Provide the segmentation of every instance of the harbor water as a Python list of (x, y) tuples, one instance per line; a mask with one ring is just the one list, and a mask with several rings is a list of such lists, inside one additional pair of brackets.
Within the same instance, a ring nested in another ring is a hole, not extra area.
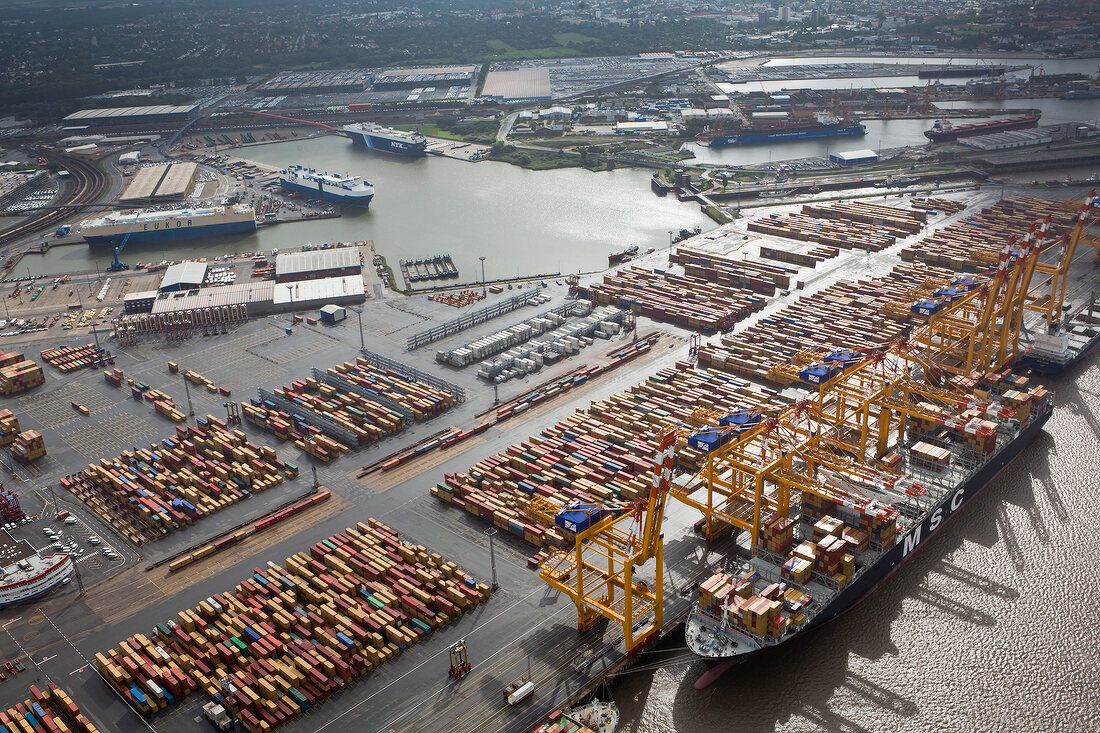
[(1023, 721), (1034, 721), (1041, 730), (1100, 730), (1100, 688), (1096, 684), (1095, 648), (1100, 638), (1100, 615), (1094, 598), (1100, 549), (1100, 515), (1096, 511), (1096, 468), (1100, 463), (1100, 358), (1095, 356), (1066, 375), (1042, 380), (1056, 391), (1056, 411), (1037, 440), (867, 599), (839, 619), (806, 637), (777, 647), (765, 656), (732, 669), (702, 692), (692, 685), (707, 668), (700, 661), (679, 662), (687, 653), (674, 648), (659, 655), (672, 664), (657, 671), (627, 673), (615, 693), (624, 729), (633, 733), (861, 731), (891, 733), (938, 731), (1020, 731)]
[[(410, 159), (364, 150), (341, 136), (251, 146), (231, 153), (271, 167), (299, 163), (322, 170), (363, 176), (376, 186), (376, 195), (368, 210), (346, 209), (343, 217), (263, 227), (254, 234), (211, 238), (177, 245), (145, 245), (127, 249), (121, 259), (133, 263), (297, 247), (307, 243), (372, 240), (396, 273), (399, 260), (451, 253), (459, 272), (458, 283), (481, 279), (480, 257), (485, 256), (485, 277), (489, 279), (606, 269), (608, 255), (635, 244), (643, 251), (669, 246), (669, 231), (700, 226), (705, 230), (716, 226), (695, 204), (681, 204), (673, 198), (658, 198), (649, 191), (649, 169), (624, 169), (595, 173), (580, 168), (533, 172), (495, 161), (469, 162), (437, 157)], [(94, 251), (81, 245), (54, 248), (44, 255), (26, 255), (20, 263), (17, 274), (62, 273), (103, 267), (112, 260), (108, 247)]]

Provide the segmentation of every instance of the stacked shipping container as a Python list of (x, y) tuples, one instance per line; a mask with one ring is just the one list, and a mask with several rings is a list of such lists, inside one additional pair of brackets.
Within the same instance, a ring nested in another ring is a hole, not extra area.
[(281, 484), (285, 475), (292, 478), (297, 472), (278, 458), (273, 448), (249, 443), (241, 430), (230, 431), (225, 423), (208, 415), (197, 427), (177, 426), (175, 435), (145, 449), (124, 452), (113, 460), (104, 458), (81, 473), (63, 478), (61, 483), (135, 544), (140, 544), (181, 528), (250, 496)]
[[(432, 489), (432, 494), (536, 545), (565, 543), (569, 536), (553, 523), (552, 512), (575, 499), (585, 502), (630, 501), (647, 495), (658, 434), (665, 428), (680, 421), (699, 425), (694, 411), (701, 407), (710, 410), (761, 409), (785, 402), (773, 391), (751, 386), (747, 381), (712, 371), (696, 371), (687, 362), (678, 362), (674, 368), (663, 369), (641, 384), (593, 404), (504, 452), (477, 462), (468, 473), (445, 474), (444, 480)], [(682, 444), (678, 450), (681, 468), (697, 466), (703, 454)]]
[(98, 729), (81, 711), (66, 692), (51, 681), (45, 691), (33, 684), (29, 689), (30, 697), (5, 710), (0, 709), (0, 730), (16, 733), (30, 732), (69, 733), (98, 733)]
[(96, 665), (108, 681), (141, 712), (154, 713), (174, 705), (199, 688), (219, 701), (224, 699), (220, 681), (227, 676), (231, 682), (230, 701), (240, 722), (251, 732), (281, 726), (487, 599), (490, 591), (451, 563), (421, 546), (402, 542), (395, 531), (374, 520), (347, 529), (287, 559), (284, 568), (268, 562), (230, 592), (212, 595), (192, 609), (181, 611), (174, 622), (158, 624), (153, 638), (135, 634), (106, 653), (96, 653)]

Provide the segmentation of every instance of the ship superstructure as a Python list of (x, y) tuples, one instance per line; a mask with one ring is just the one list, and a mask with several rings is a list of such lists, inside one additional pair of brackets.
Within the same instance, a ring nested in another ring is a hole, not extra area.
[(62, 552), (46, 555), (36, 551), (26, 540), (16, 540), (5, 530), (0, 535), (0, 564), (0, 608), (28, 601), (48, 593), (61, 585), (75, 570), (70, 554)]

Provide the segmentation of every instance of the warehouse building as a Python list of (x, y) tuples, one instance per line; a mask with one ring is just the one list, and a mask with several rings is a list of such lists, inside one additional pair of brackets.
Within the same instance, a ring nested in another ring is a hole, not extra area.
[(466, 66), (435, 67), (400, 69), (387, 69), (376, 76), (372, 86), (373, 90), (389, 90), (434, 87), (469, 86), (473, 83), (477, 67), (473, 65)]
[(341, 247), (301, 252), (278, 254), (276, 260), (276, 282), (282, 284), (324, 278), (332, 278), (357, 275), (361, 281), (363, 265), (358, 247)]
[(151, 200), (158, 186), (170, 167), (169, 165), (155, 165), (140, 168), (130, 182), (119, 198), (119, 202), (138, 202)]
[(277, 311), (315, 309), (328, 304), (341, 305), (362, 302), (366, 299), (363, 279), (361, 274), (339, 277), (330, 277), (319, 279), (275, 284), (273, 295), (273, 308)]
[(862, 149), (858, 150), (832, 153), (829, 156), (830, 161), (835, 162), (842, 166), (847, 166), (865, 163), (874, 162), (878, 160), (878, 156), (875, 151), (868, 149)]
[(75, 112), (63, 118), (62, 122), (64, 126), (86, 125), (91, 126), (114, 126), (159, 123), (177, 123), (185, 121), (188, 115), (198, 109), (198, 105), (153, 105), (133, 107), (88, 109)]
[(175, 199), (182, 198), (188, 194), (198, 177), (198, 165), (193, 162), (172, 164), (161, 180), (152, 197), (156, 199)]
[(246, 306), (249, 314), (255, 316), (271, 312), (275, 287), (275, 282), (267, 280), (238, 283), (224, 286), (202, 288), (197, 290), (159, 293), (151, 306), (151, 311), (154, 315), (185, 311), (199, 311), (204, 309), (237, 306)]
[(156, 289), (152, 291), (142, 291), (129, 294), (124, 297), (123, 306), (124, 314), (151, 313), (154, 303), (160, 294)]
[(183, 262), (171, 266), (167, 269), (159, 287), (161, 293), (191, 290), (201, 287), (206, 278), (207, 264), (198, 262)]
[(635, 121), (617, 122), (614, 126), (614, 130), (615, 134), (636, 135), (665, 134), (669, 133), (669, 126), (667, 121), (659, 120), (654, 121)]
[(534, 102), (549, 101), (551, 97), (550, 72), (549, 67), (503, 71), (489, 71), (480, 98), (504, 103), (519, 102)]
[(256, 92), (261, 95), (272, 96), (285, 95), (354, 93), (363, 91), (366, 85), (366, 74), (364, 70), (338, 71), (282, 72), (257, 87)]

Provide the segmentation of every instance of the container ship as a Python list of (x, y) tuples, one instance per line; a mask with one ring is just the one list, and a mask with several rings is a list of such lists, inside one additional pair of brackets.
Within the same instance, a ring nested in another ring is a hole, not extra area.
[(792, 119), (784, 112), (754, 113), (751, 123), (736, 133), (727, 135), (722, 133), (720, 126), (713, 131), (705, 130), (699, 134), (698, 139), (709, 147), (715, 148), (748, 145), (840, 136), (862, 136), (866, 134), (866, 127), (858, 122), (843, 120), (828, 114), (818, 113), (810, 117)]
[(16, 540), (6, 531), (0, 534), (0, 551), (6, 564), (0, 571), (0, 608), (28, 601), (48, 593), (64, 583), (74, 571), (74, 563), (68, 553), (59, 553), (43, 556), (24, 540)]
[(113, 245), (125, 240), (130, 244), (135, 244), (188, 239), (207, 236), (248, 232), (254, 232), (257, 227), (254, 209), (244, 205), (202, 208), (136, 212), (119, 211), (97, 218), (84, 221), (80, 226), (80, 235), (91, 245)]
[(609, 267), (626, 262), (632, 259), (640, 251), (636, 244), (619, 252), (614, 253), (608, 256)]
[(1057, 374), (1075, 365), (1095, 350), (1100, 341), (1100, 315), (1095, 300), (1070, 317), (1056, 329), (1048, 333), (1041, 333), (1034, 335), (1020, 358), (1020, 367), (1026, 367), (1039, 374)]
[(279, 183), (281, 188), (302, 194), (307, 197), (337, 204), (368, 207), (375, 193), (375, 186), (358, 176), (342, 176), (338, 174), (318, 172), (314, 169), (298, 165), (293, 165), (279, 171)]
[(427, 144), (426, 138), (419, 133), (402, 131), (367, 122), (351, 124), (342, 128), (345, 134), (355, 143), (373, 150), (401, 155), (418, 157), (425, 155)]
[(969, 137), (1014, 130), (1030, 129), (1038, 126), (1039, 117), (1035, 115), (1027, 115), (982, 122), (956, 125), (945, 119), (937, 120), (931, 129), (924, 132), (925, 136), (933, 142), (948, 142), (964, 137)]
[[(916, 381), (902, 389), (901, 382), (890, 382), (899, 391), (873, 404), (871, 410), (899, 411), (870, 444), (880, 457), (869, 471), (830, 446), (860, 444), (859, 429), (820, 434), (817, 451), (787, 453), (775, 475), (791, 481), (789, 514), (761, 512), (761, 532), (754, 546), (747, 533), (739, 537), (736, 552), (726, 557), (725, 566), (700, 584), (698, 600), (684, 626), (688, 647), (713, 668), (694, 684), (702, 689), (731, 665), (762, 653), (826, 623), (852, 607), (882, 583), (1035, 439), (1052, 413), (1052, 397), (1043, 387), (1032, 387), (1028, 379), (1006, 370), (979, 378), (962, 378), (966, 391), (947, 392)], [(762, 422), (761, 416), (739, 414), (718, 423), (741, 428)], [(754, 512), (752, 501), (725, 510)]]

